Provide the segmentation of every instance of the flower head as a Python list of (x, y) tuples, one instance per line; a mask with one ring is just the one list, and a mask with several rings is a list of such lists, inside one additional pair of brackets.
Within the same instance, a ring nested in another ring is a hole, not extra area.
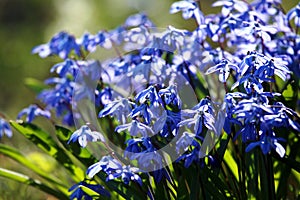
[(300, 27), (300, 2), (296, 7), (292, 8), (287, 14), (286, 16), (288, 21), (289, 21), (294, 18), (295, 24), (298, 27)]
[(171, 14), (176, 13), (180, 11), (182, 11), (182, 17), (185, 19), (193, 18), (196, 19), (196, 20), (199, 25), (204, 23), (204, 19), (203, 15), (198, 6), (196, 1), (190, 0), (182, 0), (184, 1), (179, 1), (172, 4), (170, 10), (170, 12)]
[(12, 135), (12, 131), (8, 123), (2, 118), (0, 118), (0, 140), (3, 136), (4, 135), (8, 136), (6, 137), (11, 137)]
[(237, 72), (239, 72), (239, 69), (237, 65), (231, 63), (227, 60), (224, 59), (218, 64), (210, 68), (206, 71), (206, 74), (209, 74), (214, 72), (219, 71), (219, 81), (223, 83), (228, 79), (230, 72), (231, 68), (232, 69)]
[(26, 120), (26, 122), (31, 123), (35, 117), (40, 116), (42, 116), (49, 119), (51, 115), (49, 111), (48, 110), (44, 110), (39, 107), (36, 105), (30, 105), (29, 107), (25, 108), (21, 111), (19, 113), (17, 117), (17, 119), (21, 119), (22, 116), (27, 115)]
[(57, 34), (50, 40), (50, 42), (49, 43), (40, 45), (36, 47), (32, 50), (32, 53), (38, 53), (40, 57), (45, 58), (43, 57), (47, 57), (51, 55), (57, 55), (63, 59), (69, 58), (68, 57), (72, 50), (74, 50), (76, 55), (81, 56), (80, 47), (76, 42), (75, 37), (71, 35), (66, 32), (61, 32)]
[(79, 128), (81, 129), (76, 130), (71, 136), (68, 142), (68, 143), (73, 142), (75, 142), (77, 139), (81, 147), (86, 147), (87, 143), (87, 142), (92, 141), (90, 142), (95, 142), (99, 140), (101, 140), (103, 143), (105, 140), (102, 134), (96, 131), (92, 131), (87, 125), (84, 125)]
[(269, 154), (272, 149), (276, 150), (276, 151), (282, 158), (285, 154), (285, 150), (283, 146), (278, 142), (281, 141), (285, 141), (281, 138), (277, 138), (268, 136), (264, 136), (262, 139), (256, 142), (253, 142), (249, 144), (246, 148), (246, 152), (248, 152), (252, 150), (254, 148), (258, 146), (260, 147), (264, 155), (265, 154)]

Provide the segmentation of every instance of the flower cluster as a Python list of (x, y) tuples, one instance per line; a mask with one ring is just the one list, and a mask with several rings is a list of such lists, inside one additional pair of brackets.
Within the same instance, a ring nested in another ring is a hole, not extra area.
[[(163, 180), (173, 184), (168, 171), (165, 167), (167, 161), (160, 151), (173, 140), (177, 140), (172, 145), (177, 162), (187, 168), (193, 165), (202, 166), (216, 162), (215, 158), (202, 150), (207, 133), (213, 133), (219, 137), (221, 128), (236, 141), (241, 135), (241, 141), (248, 146), (244, 150), (248, 152), (256, 147), (260, 147), (263, 154), (271, 154), (275, 150), (280, 157), (285, 157), (285, 149), (283, 144), (288, 136), (278, 133), (279, 128), (285, 128), (296, 132), (300, 132), (299, 117), (297, 112), (283, 104), (281, 94), (290, 84), (288, 80), (300, 78), (300, 38), (297, 33), (300, 23), (299, 4), (286, 14), (280, 5), (280, 0), (256, 1), (250, 3), (239, 0), (217, 0), (212, 6), (222, 7), (221, 13), (212, 15), (204, 15), (199, 7), (200, 1), (183, 0), (171, 4), (170, 13), (182, 12), (183, 19), (195, 19), (196, 27), (190, 31), (169, 26), (164, 32), (157, 33), (155, 26), (144, 13), (131, 16), (120, 26), (110, 31), (100, 31), (95, 35), (86, 33), (78, 39), (66, 32), (60, 32), (47, 43), (34, 48), (32, 52), (44, 57), (56, 55), (64, 61), (51, 67), (51, 72), (58, 76), (46, 80), (46, 84), (53, 86), (41, 92), (38, 97), (45, 105), (45, 110), (33, 105), (20, 112), (18, 118), (27, 115), (26, 121), (30, 123), (37, 116), (50, 117), (50, 110), (54, 110), (57, 116), (62, 118), (62, 122), (70, 126), (74, 125), (74, 118), (81, 117), (72, 112), (74, 89), (81, 85), (76, 80), (80, 74), (89, 75), (90, 79), (97, 82), (97, 87), (89, 91), (81, 89), (79, 97), (90, 96), (94, 98), (99, 120), (110, 119), (110, 132), (116, 136), (123, 135), (125, 139), (125, 147), (124, 158), (138, 164), (136, 168), (126, 164), (115, 156), (105, 156), (89, 167), (86, 173), (90, 181), (100, 172), (106, 174), (106, 181), (119, 181), (127, 185), (134, 181), (142, 188), (143, 182), (140, 173), (153, 171), (146, 176), (153, 178), (156, 184)], [(77, 141), (81, 147), (86, 147), (88, 142), (100, 141), (107, 144), (107, 141), (102, 134), (85, 125), (74, 131), (68, 143)], [(110, 195), (102, 186), (82, 181), (71, 188), (71, 199), (90, 198), (83, 188), (88, 188), (104, 196)], [(95, 61), (86, 60), (86, 55), (94, 52), (97, 48), (113, 49), (117, 56), (101, 62), (101, 69), (94, 70)], [(211, 73), (217, 73), (222, 86), (226, 92), (223, 103), (218, 101), (212, 94), (221, 88), (212, 88), (204, 89), (202, 76), (213, 79)], [(198, 98), (193, 106), (187, 105), (185, 91), (189, 85)], [(11, 135), (8, 125), (0, 119), (0, 135)], [(152, 199), (151, 190), (147, 188), (148, 197)], [(278, 85), (279, 81), (288, 83), (284, 86)], [(129, 52), (122, 55), (122, 51)]]

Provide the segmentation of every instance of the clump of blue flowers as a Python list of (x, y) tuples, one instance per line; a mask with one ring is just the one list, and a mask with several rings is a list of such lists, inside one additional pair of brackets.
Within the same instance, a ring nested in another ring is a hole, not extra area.
[[(259, 1), (225, 0), (213, 2), (213, 7), (221, 7), (221, 12), (217, 14), (205, 15), (201, 8), (201, 1), (184, 0), (173, 3), (170, 7), (170, 14), (181, 12), (184, 19), (196, 21), (192, 30), (178, 29), (169, 25), (163, 32), (158, 32), (153, 22), (144, 13), (132, 15), (120, 26), (112, 30), (100, 31), (94, 35), (87, 33), (78, 38), (68, 32), (59, 32), (48, 43), (37, 46), (31, 51), (42, 57), (57, 56), (63, 60), (50, 69), (56, 75), (44, 82), (51, 87), (42, 91), (37, 97), (43, 104), (43, 108), (32, 104), (20, 112), (18, 119), (27, 114), (26, 122), (30, 123), (39, 115), (50, 119), (52, 112), (65, 125), (72, 129), (76, 128), (68, 138), (67, 145), (78, 145), (85, 149), (96, 151), (92, 143), (99, 145), (99, 150), (108, 152), (87, 165), (86, 174), (82, 180), (70, 188), (70, 199), (91, 199), (98, 197), (115, 197), (119, 195), (124, 198), (139, 199), (234, 198), (239, 199), (252, 198), (267, 198), (271, 199), (288, 197), (287, 186), (290, 182), (285, 176), (293, 170), (299, 179), (299, 157), (296, 152), (300, 134), (299, 102), (300, 54), (300, 38), (298, 29), (300, 25), (300, 3), (286, 13), (279, 0)], [(115, 51), (116, 57), (101, 61), (87, 60), (86, 56), (98, 48), (111, 49)], [(85, 113), (76, 112), (76, 108), (84, 98), (93, 103), (94, 114), (88, 108)], [(11, 131), (6, 121), (0, 118), (0, 137), (5, 134), (10, 137)], [(91, 83), (95, 83), (93, 88), (83, 89)], [(121, 153), (115, 150), (115, 145), (122, 149)], [(299, 186), (292, 189), (299, 192)], [(92, 113), (97, 117), (89, 118)]]

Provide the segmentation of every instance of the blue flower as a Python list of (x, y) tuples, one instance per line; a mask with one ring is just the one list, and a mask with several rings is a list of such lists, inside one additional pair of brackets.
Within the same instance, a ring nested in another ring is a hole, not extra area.
[(103, 110), (100, 111), (98, 116), (101, 118), (106, 116), (109, 115), (117, 117), (118, 121), (123, 123), (123, 125), (126, 121), (127, 117), (131, 111), (135, 104), (127, 99), (123, 98), (125, 99), (116, 100), (106, 105)]
[(255, 51), (248, 52), (248, 55), (245, 56), (242, 61), (240, 65), (240, 75), (243, 76), (247, 71), (247, 74), (251, 74), (249, 73), (255, 71), (256, 67), (256, 66), (260, 66), (262, 65), (268, 60), (266, 56)]
[(218, 6), (222, 6), (222, 11), (221, 11), (223, 16), (227, 16), (231, 13), (232, 13), (234, 9), (240, 12), (240, 13), (244, 13), (245, 12), (249, 9), (247, 3), (244, 2), (239, 0), (219, 0), (212, 4), (212, 6), (216, 7)]
[(76, 41), (78, 45), (82, 46), (84, 50), (90, 52), (94, 52), (96, 49), (97, 44), (96, 44), (95, 40), (95, 36), (89, 33), (85, 33), (81, 36), (82, 37), (76, 40), (78, 41)]
[(152, 48), (146, 48), (145, 51), (141, 52), (140, 59), (141, 59), (139, 63), (138, 63), (134, 66), (132, 68), (127, 75), (132, 77), (136, 82), (146, 83), (151, 82), (159, 82), (163, 80), (166, 75), (164, 74), (165, 70), (165, 61), (161, 56), (161, 50), (156, 50)]
[[(125, 50), (134, 50), (142, 46), (139, 45), (145, 46), (149, 41), (150, 37), (149, 38), (150, 34), (147, 28), (148, 27), (141, 26), (139, 27), (133, 28), (127, 31), (125, 36), (124, 37), (124, 41), (128, 42), (128, 44), (125, 48), (127, 49)], [(131, 49), (132, 48), (134, 49)]]
[(162, 162), (163, 164), (163, 158), (153, 146), (152, 147), (147, 149), (146, 151), (139, 153), (135, 155), (135, 159), (138, 161), (138, 165), (141, 170), (146, 171), (152, 171), (161, 169), (162, 168), (163, 168)]
[(135, 174), (141, 171), (138, 168), (129, 166), (122, 166), (122, 165), (119, 161), (115, 159), (110, 156), (103, 156), (100, 161), (94, 164), (89, 167), (86, 173), (87, 173), (88, 177), (92, 178), (93, 177), (98, 173), (101, 171), (103, 171), (108, 175), (106, 179), (106, 181), (108, 181), (119, 178), (122, 178), (122, 180), (125, 184), (129, 184), (130, 181), (135, 181), (142, 185), (142, 181), (139, 175)]
[(115, 44), (116, 45), (121, 45), (124, 40), (124, 34), (127, 30), (125, 26), (123, 24), (122, 26), (118, 26), (118, 27), (112, 30), (111, 30), (108, 32), (110, 37), (109, 36), (109, 40)]
[(230, 14), (230, 15), (221, 21), (221, 24), (219, 29), (218, 32), (225, 33), (226, 33), (228, 28), (231, 30), (234, 30), (241, 27), (242, 23), (243, 23), (242, 19), (241, 19), (237, 16)]
[(143, 142), (145, 144), (147, 140), (146, 138), (133, 138), (135, 139), (130, 139), (126, 141), (126, 144), (127, 146), (124, 153), (124, 156), (132, 160), (134, 158), (132, 157), (134, 153), (138, 153), (144, 151), (146, 148), (144, 144), (143, 146)]
[(256, 11), (260, 11), (261, 13), (265, 13), (270, 15), (273, 16), (277, 14), (278, 12), (278, 8), (279, 7), (275, 6), (281, 3), (281, 0), (257, 0), (253, 2), (252, 1), (251, 5), (254, 6)]
[(127, 58), (130, 56), (126, 56), (121, 59), (115, 60), (109, 63), (109, 66), (113, 68), (114, 74), (116, 76), (122, 75), (127, 73), (130, 65), (129, 63), (131, 59), (132, 58)]
[(103, 89), (99, 91), (100, 90), (96, 90), (96, 98), (95, 102), (96, 100), (96, 105), (99, 106), (104, 105), (104, 106), (112, 102), (113, 98), (113, 92), (111, 88), (110, 87), (107, 87), (103, 88)]
[[(46, 84), (55, 84), (54, 88), (44, 90), (38, 95), (38, 99), (39, 99), (44, 103), (46, 104), (47, 109), (55, 109), (56, 111), (56, 115), (59, 117), (63, 115), (67, 118), (72, 116), (71, 102), (73, 93), (74, 85), (75, 83), (68, 78), (64, 77), (58, 78), (60, 77), (56, 77), (45, 80)], [(68, 124), (72, 125), (73, 124), (73, 120), (68, 120)]]
[(145, 13), (137, 13), (139, 14), (135, 14), (130, 16), (126, 19), (125, 24), (124, 22), (125, 27), (136, 27), (143, 26), (152, 28), (155, 27), (154, 23), (151, 21)]
[(288, 77), (288, 73), (289, 75), (291, 73), (287, 66), (287, 62), (286, 62), (281, 59), (277, 58), (271, 58), (273, 59), (269, 59), (254, 72), (254, 76), (255, 76), (264, 81), (269, 81), (270, 79), (271, 76), (272, 78), (275, 74), (276, 75), (284, 81), (286, 81)]
[(278, 32), (277, 28), (276, 28), (272, 26), (266, 26), (259, 22), (260, 21), (245, 22), (244, 20), (243, 25), (245, 26), (239, 30), (236, 29), (236, 34), (239, 36), (247, 38), (247, 36), (256, 36), (260, 37), (263, 41), (264, 42), (270, 42), (271, 40), (271, 36), (272, 34), (276, 34)]
[(153, 145), (149, 137), (144, 138), (130, 139), (126, 142), (127, 146), (125, 152), (124, 151), (124, 156), (131, 160), (137, 160), (138, 162), (139, 168), (144, 171), (150, 171), (157, 170), (162, 168), (162, 161), (163, 163), (162, 157), (157, 151), (157, 150)]
[(2, 118), (0, 118), (0, 139), (4, 136), (2, 135), (6, 135), (8, 137), (12, 137), (12, 132), (11, 128), (7, 122)]
[(167, 32), (166, 30), (160, 38), (159, 36), (160, 41), (161, 41), (160, 45), (154, 46), (157, 48), (161, 49), (165, 51), (173, 52), (178, 49), (179, 50), (180, 50), (186, 39), (185, 40), (186, 35), (188, 37), (192, 35), (192, 33), (186, 30), (178, 29), (175, 28), (171, 26), (168, 26)]
[(134, 119), (134, 118), (139, 117), (141, 117), (146, 125), (150, 125), (151, 123), (151, 118), (152, 120), (151, 115), (152, 117), (151, 111), (148, 105), (146, 104), (140, 104), (142, 105), (135, 107), (137, 108), (134, 108), (130, 114), (130, 117)]
[(188, 149), (192, 143), (196, 135), (192, 133), (186, 132), (184, 132), (180, 138), (176, 141), (176, 152), (179, 154), (188, 150)]
[(40, 45), (36, 47), (32, 50), (32, 53), (38, 53), (40, 57), (44, 58), (49, 56), (52, 55), (57, 55), (63, 59), (69, 58), (68, 57), (72, 50), (74, 50), (76, 55), (81, 56), (80, 47), (76, 42), (75, 37), (65, 32), (61, 32), (57, 34), (50, 40), (50, 42), (49, 43)]
[(112, 47), (112, 42), (110, 39), (110, 35), (108, 32), (104, 31), (99, 31), (96, 35), (92, 35), (88, 33), (83, 34), (83, 36), (79, 39), (76, 41), (79, 46), (82, 46), (85, 51), (92, 52), (96, 51), (97, 46), (100, 46), (104, 48), (108, 49)]
[(219, 81), (223, 83), (225, 83), (229, 76), (230, 72), (231, 69), (237, 72), (239, 72), (239, 69), (237, 65), (231, 63), (227, 60), (223, 59), (220, 63), (210, 68), (206, 71), (206, 74), (209, 74), (214, 72), (219, 71)]
[(275, 127), (291, 127), (296, 130), (299, 131), (300, 131), (300, 127), (299, 123), (295, 120), (292, 119), (294, 118), (299, 120), (299, 117), (297, 113), (280, 102), (276, 102), (272, 107), (274, 113), (264, 116), (264, 120), (269, 124)]
[(112, 45), (112, 40), (110, 39), (111, 35), (111, 34), (105, 31), (99, 31), (94, 37), (93, 43), (95, 43), (92, 45), (96, 46), (97, 45), (104, 48), (109, 49), (111, 48), (113, 44)]
[(40, 108), (36, 105), (30, 105), (29, 107), (25, 108), (21, 111), (19, 113), (17, 117), (17, 119), (21, 119), (22, 116), (27, 115), (26, 120), (26, 122), (31, 123), (35, 117), (40, 116), (42, 116), (46, 118), (50, 119), (51, 114), (48, 110), (44, 110)]
[(172, 4), (169, 12), (172, 14), (177, 12), (182, 11), (182, 17), (185, 19), (193, 18), (197, 20), (198, 25), (203, 24), (204, 24), (204, 18), (203, 14), (200, 10), (196, 2), (192, 0), (182, 0), (184, 1), (179, 1)]
[(128, 185), (130, 181), (134, 181), (141, 185), (142, 187), (142, 180), (138, 174), (135, 174), (139, 172), (140, 172), (139, 168), (128, 166), (124, 166), (117, 169), (114, 169), (106, 170), (106, 172), (108, 175), (106, 181), (113, 180), (117, 178), (121, 178), (123, 182), (127, 185)]
[(193, 125), (194, 125), (194, 133), (198, 136), (200, 136), (203, 130), (203, 125), (208, 129), (213, 131), (216, 132), (215, 125), (214, 126), (215, 120), (213, 113), (213, 109), (211, 105), (211, 102), (206, 98), (204, 98), (193, 108), (191, 110), (187, 109), (183, 111), (183, 116), (187, 116), (187, 119), (182, 120), (179, 124), (178, 122), (178, 127), (183, 126), (185, 125), (189, 127)]
[(99, 162), (95, 163), (88, 168), (86, 172), (86, 173), (89, 178), (93, 178), (95, 175), (101, 171), (107, 172), (105, 171), (115, 170), (121, 168), (122, 166), (120, 162), (110, 156), (103, 156), (100, 160)]
[(287, 62), (286, 62), (280, 58), (270, 58), (261, 54), (260, 54), (255, 51), (251, 51), (253, 52), (249, 52), (247, 56), (245, 56), (240, 65), (240, 74), (241, 78), (237, 82), (233, 84), (231, 89), (235, 88), (239, 85), (244, 84), (245, 89), (248, 94), (253, 92), (253, 90), (258, 93), (263, 93), (263, 87), (262, 82), (274, 82), (273, 76), (276, 75), (283, 80), (285, 80), (289, 78), (290, 71), (287, 66)]
[(261, 150), (262, 150), (263, 154), (268, 154), (272, 149), (276, 150), (276, 151), (282, 158), (285, 154), (285, 150), (283, 146), (278, 142), (281, 141), (285, 141), (285, 140), (281, 138), (277, 138), (270, 136), (264, 136), (262, 139), (256, 142), (253, 142), (251, 143), (247, 146), (245, 151), (248, 152), (252, 150), (254, 148), (258, 146), (260, 146)]
[(233, 108), (233, 112), (236, 114), (236, 118), (239, 119), (245, 119), (245, 122), (255, 122), (263, 116), (263, 115), (268, 114), (273, 114), (273, 110), (268, 105), (261, 101), (261, 99), (256, 97), (251, 97), (253, 98), (245, 99), (242, 100)]
[(287, 14), (286, 17), (288, 21), (289, 21), (294, 18), (295, 18), (294, 21), (296, 26), (299, 27), (300, 27), (300, 2), (296, 7), (292, 8)]
[(181, 112), (174, 112), (170, 110), (167, 110), (166, 113), (166, 119), (163, 119), (166, 121), (164, 121), (165, 123), (162, 129), (159, 133), (162, 137), (176, 136), (178, 131), (178, 125), (181, 120)]
[(196, 163), (200, 162), (200, 145), (197, 141), (193, 140), (192, 145), (191, 143), (190, 148), (192, 148), (192, 150), (187, 153), (184, 154), (179, 157), (176, 161), (177, 162), (182, 161), (180, 160), (184, 160), (184, 167), (187, 168), (194, 162)]
[(91, 190), (98, 194), (103, 196), (110, 197), (110, 193), (102, 186), (98, 184), (90, 184), (83, 181), (80, 182), (72, 186), (68, 191), (73, 193), (70, 195), (70, 199), (73, 200), (73, 199), (80, 200), (84, 198), (86, 200), (92, 200), (96, 197), (94, 196), (90, 196), (87, 192), (87, 190)]
[(147, 89), (143, 90), (136, 95), (135, 97), (135, 101), (139, 102), (141, 104), (145, 104), (145, 103), (150, 105), (151, 106), (155, 106), (155, 107), (159, 106), (162, 102), (162, 101), (157, 91), (159, 86), (149, 86)]
[(70, 74), (74, 77), (76, 77), (77, 71), (78, 71), (80, 67), (79, 66), (75, 61), (70, 59), (66, 59), (64, 62), (60, 63), (57, 64), (52, 67), (50, 71), (51, 73), (55, 71), (60, 77), (64, 77), (68, 74)]
[(120, 133), (121, 132), (127, 130), (128, 130), (131, 136), (136, 136), (140, 133), (142, 137), (145, 137), (154, 135), (154, 133), (152, 129), (148, 126), (142, 123), (137, 121), (138, 120), (131, 120), (133, 121), (127, 124), (120, 125), (116, 127), (115, 131)]
[(158, 93), (160, 96), (163, 102), (166, 109), (169, 110), (176, 112), (177, 112), (180, 110), (181, 110), (182, 103), (177, 91), (177, 86), (175, 85), (171, 85), (164, 89), (160, 89)]
[(256, 138), (258, 134), (257, 129), (259, 126), (260, 121), (263, 117), (266, 111), (268, 115), (269, 114), (272, 113), (272, 110), (264, 105), (256, 98), (252, 98), (246, 99), (247, 98), (240, 100), (230, 111), (231, 114), (235, 115), (235, 120), (232, 121), (232, 122), (240, 124), (240, 126), (243, 121), (243, 126), (241, 130), (237, 132), (235, 137), (236, 139), (238, 135), (242, 134), (242, 138), (243, 142), (245, 142), (249, 140), (252, 140)]
[(90, 142), (95, 142), (99, 140), (100, 140), (103, 142), (105, 142), (104, 136), (100, 133), (96, 131), (92, 131), (87, 125), (84, 125), (82, 126), (72, 134), (68, 142), (68, 145), (70, 142), (74, 142), (77, 140), (81, 147), (86, 147), (87, 143), (87, 142), (92, 141)]

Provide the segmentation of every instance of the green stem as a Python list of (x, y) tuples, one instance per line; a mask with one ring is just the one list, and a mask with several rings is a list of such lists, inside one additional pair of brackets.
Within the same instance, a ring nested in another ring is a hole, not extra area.
[(242, 148), (241, 163), (241, 174), (242, 172), (241, 177), (242, 177), (241, 181), (241, 183), (242, 189), (241, 187), (242, 193), (242, 197), (243, 199), (247, 199), (246, 184), (246, 170), (245, 155), (245, 143), (242, 143)]
[(268, 179), (268, 191), (269, 195), (268, 195), (270, 200), (276, 199), (275, 187), (274, 180), (273, 166), (272, 157), (269, 155), (265, 155), (264, 157), (266, 170)]

